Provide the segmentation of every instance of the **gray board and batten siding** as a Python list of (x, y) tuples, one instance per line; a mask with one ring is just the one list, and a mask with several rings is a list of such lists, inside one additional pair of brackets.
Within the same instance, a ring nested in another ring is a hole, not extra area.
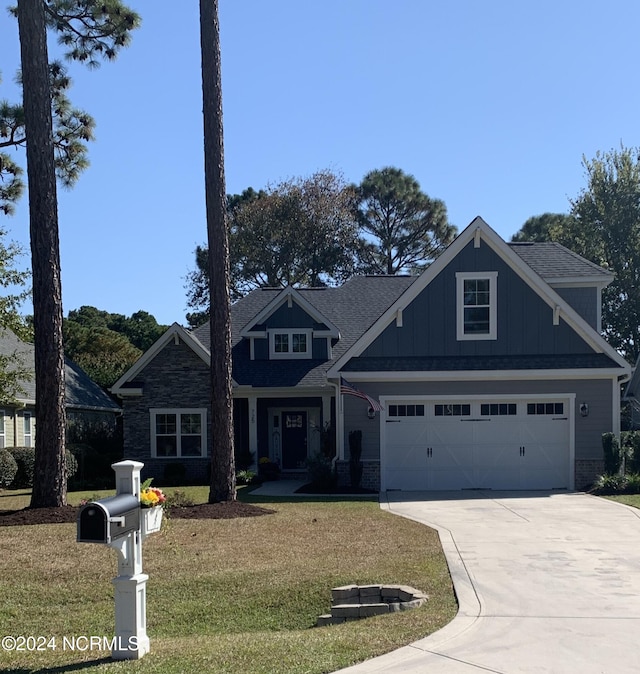
[[(528, 285), (487, 245), (475, 248), (471, 241), (426, 287), (403, 311), (403, 326), (399, 329), (393, 321), (362, 353), (361, 357), (431, 357), (500, 356), (564, 354), (593, 354), (593, 349), (570, 327), (561, 318), (559, 326), (553, 325), (553, 309)], [(456, 272), (475, 272), (497, 272), (497, 340), (456, 340)], [(358, 371), (357, 359), (353, 359), (346, 369), (350, 371)]]

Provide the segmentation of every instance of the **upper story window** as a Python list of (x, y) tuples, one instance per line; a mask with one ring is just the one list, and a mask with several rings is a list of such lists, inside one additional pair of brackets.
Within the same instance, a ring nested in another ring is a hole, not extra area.
[(200, 457), (206, 455), (206, 409), (151, 409), (151, 453), (153, 457)]
[(270, 357), (274, 359), (311, 358), (312, 334), (311, 330), (281, 330), (277, 329), (269, 332)]
[(497, 272), (456, 273), (457, 295), (457, 340), (495, 340), (497, 336)]

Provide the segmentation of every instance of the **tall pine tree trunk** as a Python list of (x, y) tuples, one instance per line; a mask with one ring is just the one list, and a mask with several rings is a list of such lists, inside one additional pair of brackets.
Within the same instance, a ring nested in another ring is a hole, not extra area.
[(228, 238), (226, 218), (226, 196), (224, 166), (221, 77), (218, 0), (200, 0), (200, 13), (204, 133), (204, 153), (207, 229), (208, 235), (209, 265), (211, 356), (211, 477), (209, 497), (209, 503), (234, 500), (236, 496), (234, 450), (233, 441), (233, 412), (231, 363), (230, 272)]
[(51, 102), (44, 0), (17, 0), (23, 87), (29, 198), (32, 265), (35, 351), (36, 417), (36, 454), (31, 508), (66, 505), (64, 366), (62, 331), (62, 311), (57, 202)]

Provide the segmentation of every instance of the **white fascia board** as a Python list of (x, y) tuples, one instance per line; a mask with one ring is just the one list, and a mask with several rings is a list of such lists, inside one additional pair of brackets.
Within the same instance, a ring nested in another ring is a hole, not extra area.
[(294, 301), (308, 314), (317, 322), (327, 325), (328, 330), (321, 332), (336, 338), (340, 337), (339, 329), (328, 319), (323, 315), (293, 287), (288, 286), (272, 300), (244, 327), (240, 333), (241, 337), (250, 337), (255, 335), (250, 331), (254, 326), (262, 323), (286, 301), (289, 302)]
[(395, 316), (397, 311), (406, 308), (426, 287), (461, 251), (472, 239), (477, 240), (478, 237), (498, 254), (510, 268), (528, 284), (554, 312), (558, 307), (562, 318), (571, 327), (598, 353), (605, 353), (622, 367), (630, 375), (629, 364), (545, 281), (510, 248), (502, 239), (479, 215), (470, 224), (381, 317), (328, 371), (327, 377), (338, 377), (341, 369), (350, 359), (359, 356), (386, 328)]
[(513, 380), (517, 381), (528, 380), (605, 379), (617, 378), (624, 374), (619, 368), (603, 368), (594, 370), (576, 369), (540, 370), (482, 370), (460, 371), (416, 371), (348, 372), (344, 373), (350, 382), (376, 382), (385, 383), (390, 382), (399, 384), (418, 381), (480, 381)]
[(143, 394), (143, 388), (131, 388), (129, 387), (120, 389), (116, 392), (114, 390), (115, 386), (110, 389), (112, 393), (116, 393), (119, 397), (123, 398), (128, 397), (141, 397)]
[(139, 395), (135, 393), (127, 393), (131, 391), (136, 391), (139, 389), (128, 389), (123, 387), (127, 382), (133, 379), (151, 362), (174, 337), (178, 337), (189, 347), (208, 365), (210, 365), (210, 354), (203, 344), (190, 333), (177, 323), (173, 323), (165, 332), (122, 376), (110, 389), (111, 393), (119, 395)]
[(301, 398), (318, 397), (334, 392), (333, 386), (315, 387), (310, 387), (306, 388), (300, 387), (284, 388), (286, 387), (268, 388), (256, 388), (249, 386), (234, 387), (233, 394), (234, 398), (242, 398), (250, 395), (260, 399), (271, 398), (280, 398), (284, 397), (291, 398)]
[(579, 277), (548, 277), (543, 279), (551, 286), (554, 287), (578, 288), (587, 287), (596, 287), (600, 289), (605, 288), (613, 281), (613, 277), (609, 278), (603, 278), (602, 276), (586, 277), (583, 276)]

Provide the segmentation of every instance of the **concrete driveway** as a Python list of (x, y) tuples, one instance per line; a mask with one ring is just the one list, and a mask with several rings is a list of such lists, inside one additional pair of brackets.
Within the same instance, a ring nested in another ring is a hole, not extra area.
[(460, 604), (459, 614), (449, 625), (429, 637), (394, 652), (341, 671), (349, 674), (379, 672), (471, 674), (480, 672), (519, 673), (615, 674), (640, 673), (640, 511), (605, 500), (577, 493), (509, 492), (410, 493), (389, 492), (384, 506), (394, 513), (421, 522), (439, 531)]

